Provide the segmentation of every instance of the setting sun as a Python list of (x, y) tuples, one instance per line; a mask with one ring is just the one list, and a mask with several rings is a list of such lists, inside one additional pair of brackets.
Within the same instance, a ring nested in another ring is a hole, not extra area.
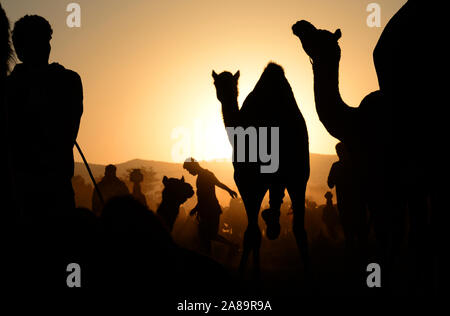
[[(253, 88), (269, 60), (279, 63), (284, 69), (308, 128), (311, 153), (334, 154), (335, 139), (329, 136), (318, 119), (315, 109), (312, 84), (313, 80), (311, 65), (298, 40), (292, 34), (291, 25), (299, 19), (311, 19), (321, 28), (333, 29), (340, 27), (342, 31), (341, 91), (344, 99), (355, 107), (367, 93), (378, 89), (371, 53), (382, 28), (369, 28), (366, 24), (366, 4), (353, 1), (277, 1), (229, 1), (222, 3), (198, 0), (192, 1), (128, 1), (126, 5), (121, 1), (78, 1), (81, 7), (81, 28), (67, 28), (66, 23), (66, 3), (51, 1), (2, 1), (13, 22), (29, 11), (44, 16), (49, 20), (53, 28), (51, 61), (60, 62), (79, 73), (83, 81), (84, 95), (84, 110), (78, 140), (89, 160), (96, 163), (116, 163), (135, 158), (173, 161), (172, 155), (177, 139), (172, 137), (181, 127), (189, 131), (192, 143), (191, 154), (199, 159), (226, 159), (230, 157), (230, 148), (222, 122), (220, 104), (216, 98), (211, 72), (240, 71), (239, 88), (239, 105)], [(401, 4), (381, 0), (383, 7), (382, 20), (384, 24)]]
[[(113, 291), (118, 294), (145, 293), (147, 310), (168, 312), (271, 311), (281, 315), (302, 312), (304, 299), (311, 296), (351, 296), (375, 299), (391, 296), (442, 294), (443, 217), (447, 161), (435, 151), (449, 142), (444, 137), (443, 93), (439, 72), (445, 72), (439, 44), (445, 37), (445, 12), (432, 1), (414, 0), (276, 0), (64, 0), (0, 0), (0, 137), (4, 153), (0, 156), (3, 169), (2, 221), (5, 238), (6, 288), (36, 293), (50, 289), (83, 288), (99, 293)], [(350, 307), (355, 299), (345, 299)]]

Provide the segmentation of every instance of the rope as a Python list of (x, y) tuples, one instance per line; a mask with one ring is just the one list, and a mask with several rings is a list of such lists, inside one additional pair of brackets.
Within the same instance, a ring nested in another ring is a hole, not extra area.
[(92, 182), (101, 202), (102, 206), (104, 206), (104, 200), (99, 188), (95, 180), (88, 163), (78, 143), (75, 140), (75, 145), (77, 149), (80, 154), (85, 165)]

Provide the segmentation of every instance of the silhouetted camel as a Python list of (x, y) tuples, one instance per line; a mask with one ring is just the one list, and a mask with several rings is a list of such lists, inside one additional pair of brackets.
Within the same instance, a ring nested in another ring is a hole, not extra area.
[(400, 245), (399, 241), (402, 206), (405, 197), (398, 193), (399, 173), (393, 172), (395, 168), (402, 169), (396, 158), (391, 156), (394, 144), (392, 135), (393, 131), (391, 119), (389, 112), (389, 103), (381, 91), (374, 92), (365, 97), (358, 108), (349, 107), (342, 99), (339, 92), (339, 64), (341, 53), (338, 41), (342, 32), (338, 29), (334, 33), (324, 30), (318, 30), (310, 23), (306, 21), (299, 21), (292, 28), (295, 35), (299, 37), (305, 51), (311, 59), (314, 76), (314, 89), (316, 109), (320, 120), (329, 133), (345, 144), (363, 189), (362, 197), (374, 216), (374, 229), (382, 250), (381, 259), (385, 263), (391, 259), (395, 248)]
[(416, 259), (416, 272), (418, 279), (412, 281), (416, 288), (427, 291), (423, 282), (427, 278), (430, 287), (431, 281), (436, 285), (442, 282), (436, 270), (439, 266), (438, 259), (446, 246), (442, 243), (444, 239), (442, 233), (447, 230), (442, 225), (447, 222), (442, 215), (446, 207), (445, 197), (449, 171), (447, 157), (435, 150), (448, 143), (448, 120), (447, 109), (441, 106), (442, 102), (447, 99), (447, 81), (438, 79), (449, 75), (442, 65), (448, 61), (448, 53), (435, 46), (446, 37), (446, 11), (441, 9), (434, 3), (422, 0), (409, 0), (389, 21), (379, 39), (373, 53), (374, 63), (380, 89), (390, 101), (390, 113), (394, 123), (391, 138), (393, 138), (392, 155), (397, 158), (397, 164), (390, 171), (399, 174), (398, 193), (407, 196), (409, 227), (409, 245)]
[[(306, 232), (304, 228), (305, 194), (306, 186), (309, 176), (309, 159), (308, 136), (306, 126), (282, 67), (274, 63), (269, 63), (261, 76), (254, 89), (247, 97), (240, 110), (238, 104), (238, 86), (239, 70), (234, 76), (229, 72), (224, 72), (218, 75), (213, 71), (213, 76), (218, 99), (222, 105), (222, 112), (225, 127), (279, 127), (279, 169), (274, 173), (261, 173), (260, 166), (264, 163), (259, 160), (255, 162), (238, 162), (233, 159), (234, 173), (234, 178), (245, 205), (248, 221), (248, 226), (244, 236), (243, 252), (239, 270), (243, 274), (250, 252), (253, 251), (254, 271), (258, 277), (260, 270), (260, 255), (261, 234), (258, 224), (258, 215), (264, 195), (269, 189), (270, 197), (270, 209), (263, 211), (263, 217), (267, 224), (267, 236), (272, 239), (277, 238), (280, 232), (279, 219), (281, 206), (286, 188), (291, 198), (294, 212), (293, 231), (306, 269), (308, 268), (307, 239)], [(250, 149), (247, 142), (246, 153)], [(258, 131), (258, 139), (262, 135)], [(236, 148), (232, 149), (236, 156)]]
[(169, 231), (172, 231), (174, 224), (179, 213), (180, 206), (195, 194), (192, 187), (189, 183), (185, 183), (184, 176), (179, 179), (173, 178), (168, 178), (164, 175), (162, 182), (164, 186), (162, 193), (162, 200), (157, 210), (157, 214), (162, 218), (166, 225)]
[[(364, 198), (368, 203), (374, 217), (374, 226), (377, 238), (381, 242), (384, 252), (383, 257), (389, 261), (397, 254), (404, 232), (405, 211), (408, 206), (410, 221), (410, 245), (418, 248), (419, 260), (423, 261), (427, 250), (425, 245), (428, 202), (431, 206), (431, 219), (442, 204), (438, 194), (441, 183), (439, 174), (446, 168), (439, 155), (432, 155), (433, 149), (444, 142), (440, 129), (442, 117), (439, 113), (438, 98), (441, 90), (436, 88), (433, 72), (439, 65), (438, 51), (433, 49), (434, 39), (442, 38), (441, 28), (436, 25), (440, 21), (436, 7), (423, 1), (410, 0), (397, 12), (387, 25), (380, 38), (374, 51), (374, 62), (379, 82), (380, 90), (372, 93), (365, 97), (357, 109), (346, 106), (339, 93), (338, 76), (340, 49), (337, 41), (341, 35), (340, 29), (333, 33), (325, 30), (319, 30), (307, 21), (299, 21), (293, 27), (293, 31), (301, 40), (304, 50), (312, 60), (314, 75), (314, 87), (316, 107), (320, 119), (330, 134), (342, 141), (348, 149), (361, 177)], [(424, 39), (419, 44), (416, 39)]]

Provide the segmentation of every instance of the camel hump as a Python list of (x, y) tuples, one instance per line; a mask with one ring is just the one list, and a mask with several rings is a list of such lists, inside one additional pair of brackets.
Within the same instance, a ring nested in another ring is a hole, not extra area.
[(266, 86), (268, 82), (274, 83), (275, 82), (282, 82), (285, 80), (285, 76), (284, 69), (279, 65), (274, 62), (269, 62), (262, 74), (259, 81), (262, 85), (264, 83)]
[(279, 65), (273, 62), (269, 62), (264, 70), (253, 91), (255, 93), (263, 95), (269, 92), (280, 94), (279, 88), (289, 86), (290, 87), (285, 76), (284, 69)]
[[(269, 62), (251, 93), (249, 94), (244, 102), (240, 112), (242, 117), (247, 118), (247, 122), (254, 124), (258, 121), (258, 124), (265, 124), (268, 126), (277, 126), (291, 124), (292, 120), (297, 120), (302, 118), (301, 113), (298, 107), (290, 85), (285, 75), (284, 70), (281, 66), (274, 62)], [(303, 124), (301, 121), (296, 123)]]
[(276, 63), (271, 61), (272, 62), (269, 62), (264, 71), (263, 74), (264, 76), (264, 73), (271, 74), (271, 75), (284, 76), (284, 69), (280, 65)]

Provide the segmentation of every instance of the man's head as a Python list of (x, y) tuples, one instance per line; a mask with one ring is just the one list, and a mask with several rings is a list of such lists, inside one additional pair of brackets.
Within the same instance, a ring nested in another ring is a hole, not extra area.
[(183, 165), (183, 168), (187, 170), (191, 175), (197, 175), (200, 169), (200, 165), (199, 164), (194, 158), (191, 157), (186, 159)]
[(49, 57), (51, 48), (50, 43), (53, 31), (48, 21), (43, 17), (35, 15), (27, 15), (16, 21), (12, 34), (12, 40), (17, 56), (22, 63), (33, 64), (47, 64)]
[(105, 167), (105, 177), (115, 177), (116, 175), (116, 166), (115, 166), (111, 164), (110, 164)]

